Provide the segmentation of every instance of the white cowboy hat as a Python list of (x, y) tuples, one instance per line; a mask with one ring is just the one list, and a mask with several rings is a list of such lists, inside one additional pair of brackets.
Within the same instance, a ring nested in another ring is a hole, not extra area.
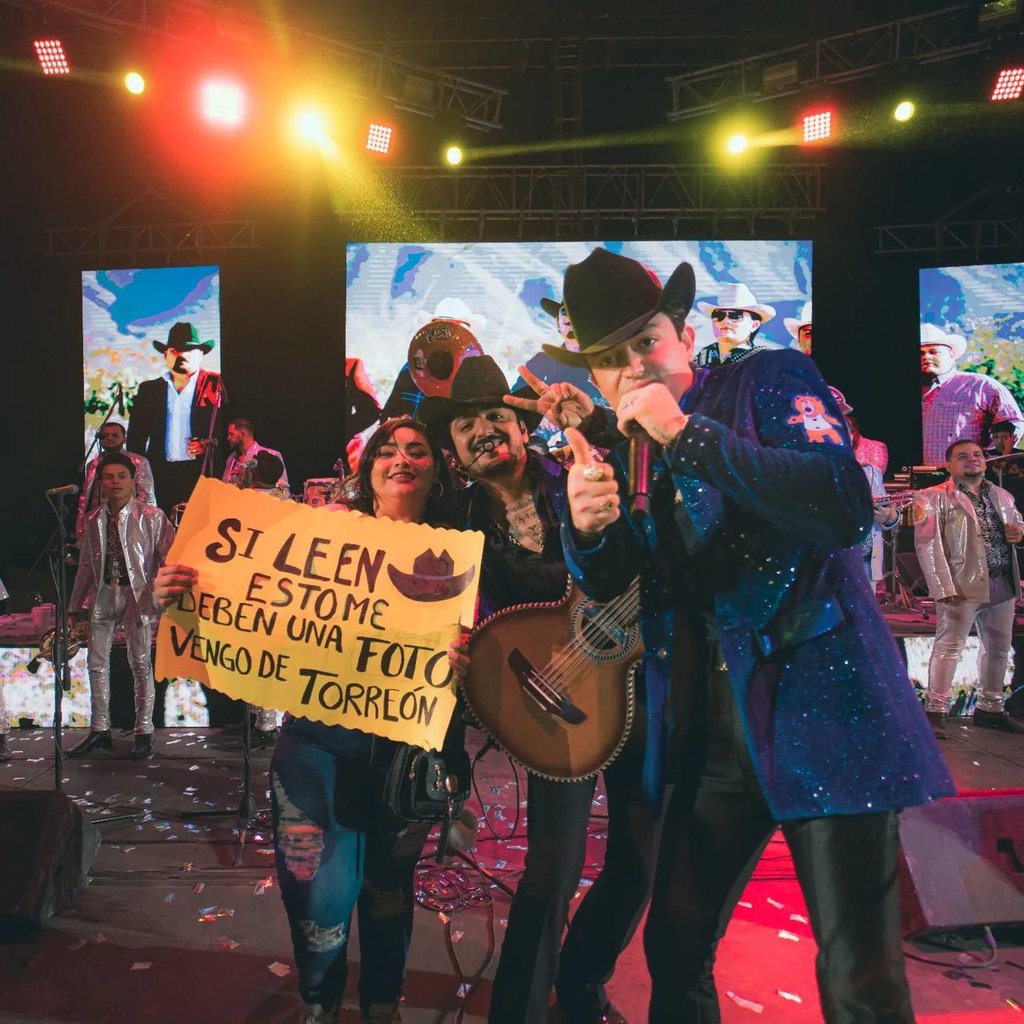
[(963, 335), (948, 333), (943, 331), (935, 325), (930, 323), (923, 323), (920, 328), (921, 340), (921, 346), (928, 345), (945, 345), (951, 349), (954, 360), (959, 359), (966, 352), (967, 342)]
[(433, 318), (437, 318), (459, 320), (481, 329), (486, 327), (487, 321), (483, 315), (473, 312), (463, 300), (456, 297), (446, 297), (439, 302), (433, 314)]
[(804, 305), (798, 318), (794, 318), (788, 317), (784, 318), (784, 325), (793, 338), (798, 338), (799, 328), (812, 324), (812, 302), (808, 301)]
[(744, 283), (723, 283), (718, 294), (718, 302), (698, 302), (697, 307), (700, 312), (710, 317), (712, 312), (717, 309), (731, 309), (744, 310), (758, 316), (763, 324), (775, 317), (775, 309), (768, 305), (759, 304), (750, 289)]

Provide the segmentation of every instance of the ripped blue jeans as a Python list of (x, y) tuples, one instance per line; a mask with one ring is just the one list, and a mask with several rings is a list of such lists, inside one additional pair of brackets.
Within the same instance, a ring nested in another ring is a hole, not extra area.
[(304, 1002), (332, 1008), (340, 1005), (347, 981), (347, 947), (353, 909), (358, 908), (361, 965), (358, 998), (364, 1014), (375, 1004), (396, 1004), (401, 997), (414, 908), (413, 873), (430, 827), (425, 824), (403, 825), (385, 810), (382, 797), (383, 783), (394, 747), (390, 741), (356, 731), (297, 718), (287, 718), (271, 758), (270, 775), (277, 874), (290, 929)]

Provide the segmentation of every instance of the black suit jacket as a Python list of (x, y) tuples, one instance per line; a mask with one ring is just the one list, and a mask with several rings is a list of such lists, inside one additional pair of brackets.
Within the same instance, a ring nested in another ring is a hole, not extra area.
[[(141, 382), (132, 402), (127, 433), (127, 449), (147, 457), (152, 465), (166, 463), (167, 382), (163, 377)], [(199, 370), (192, 404), (189, 433), (191, 437), (204, 438), (208, 436), (212, 417), (217, 407), (217, 398), (220, 387), (220, 374)], [(225, 424), (223, 408), (218, 416), (216, 437), (222, 432)]]

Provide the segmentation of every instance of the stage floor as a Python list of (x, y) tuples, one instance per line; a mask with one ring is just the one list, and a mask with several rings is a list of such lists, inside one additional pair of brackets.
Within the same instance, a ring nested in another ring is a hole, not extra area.
[[(154, 759), (141, 765), (126, 759), (131, 735), (117, 734), (114, 753), (65, 763), (65, 790), (93, 821), (134, 812), (140, 819), (99, 825), (103, 838), (86, 891), (35, 940), (0, 946), (0, 1022), (132, 1022), (210, 1024), (295, 1021), (299, 1005), (286, 922), (276, 887), (266, 813), (243, 850), (234, 817), (241, 777), (241, 752), (218, 730), (158, 730)], [(721, 945), (717, 973), (725, 1020), (810, 1024), (820, 1022), (813, 971), (815, 947), (785, 844), (778, 837), (767, 848)], [(947, 948), (914, 945), (913, 951), (948, 961), (945, 967), (907, 961), (918, 1021), (965, 1024), (1014, 1019), (1012, 999), (1024, 1005), (1024, 950), (1019, 930), (1002, 933), (995, 969), (964, 970), (982, 957), (981, 942), (956, 941)], [(474, 855), (482, 868), (514, 888), (525, 851), (525, 820), (515, 810), (526, 795), (504, 756), (492, 750), (477, 765), (477, 787), (495, 831), (514, 836), (498, 843), (483, 823)], [(447, 954), (439, 911), (420, 906), (416, 913), (403, 1018), (407, 1024), (452, 1020), (459, 1006), (458, 981)], [(1024, 739), (977, 729), (964, 722), (942, 746), (962, 790), (1014, 788), (1024, 782)], [(11, 735), (14, 760), (0, 767), (0, 790), (50, 788), (53, 783), (52, 738), (42, 730), (15, 730)], [(504, 932), (509, 897), (461, 861), (445, 875), (429, 859), (422, 864), (421, 891), (460, 890), (463, 901), (491, 902), (498, 949)], [(632, 1024), (646, 1021), (647, 982), (639, 936), (624, 953), (608, 990)], [(472, 976), (486, 959), (490, 908), (480, 905), (451, 911), (453, 943), (465, 976)], [(606, 824), (603, 792), (598, 788), (592, 817), (583, 892), (602, 862)], [(483, 1022), (495, 965), (493, 960), (468, 1004), (467, 1022)], [(266, 807), (266, 753), (254, 759), (259, 805)], [(184, 812), (221, 808), (232, 812), (225, 820), (189, 821)], [(359, 1021), (354, 1000), (355, 966), (342, 1019), (347, 1024)], [(75, 729), (65, 736), (66, 747), (84, 734)], [(354, 967), (358, 962), (358, 940), (350, 951)], [(480, 815), (479, 798), (469, 804)]]

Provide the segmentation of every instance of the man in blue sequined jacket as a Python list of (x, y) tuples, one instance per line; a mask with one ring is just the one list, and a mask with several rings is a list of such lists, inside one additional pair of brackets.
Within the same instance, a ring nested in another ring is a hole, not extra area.
[(653, 800), (672, 782), (645, 940), (652, 985), (651, 1024), (720, 1020), (711, 969), (716, 945), (742, 888), (778, 823), (789, 843), (819, 949), (817, 968), (824, 1018), (831, 1024), (861, 1021), (911, 1024), (913, 1017), (900, 951), (896, 811), (953, 793), (952, 781), (862, 570), (859, 547), (871, 524), (871, 498), (838, 408), (811, 359), (792, 351), (759, 353), (735, 366), (692, 370), (693, 331), (684, 323), (696, 290), (692, 267), (681, 263), (663, 289), (641, 264), (599, 248), (565, 273), (564, 296), (584, 361), (626, 434), (641, 428), (650, 439), (653, 466), (649, 512), (631, 509), (625, 454), (617, 449), (606, 463), (594, 462), (578, 434), (568, 432), (577, 458), (567, 482), (570, 512), (562, 526), (567, 563), (585, 591), (601, 601), (617, 596), (640, 571), (648, 718), (645, 787)]

